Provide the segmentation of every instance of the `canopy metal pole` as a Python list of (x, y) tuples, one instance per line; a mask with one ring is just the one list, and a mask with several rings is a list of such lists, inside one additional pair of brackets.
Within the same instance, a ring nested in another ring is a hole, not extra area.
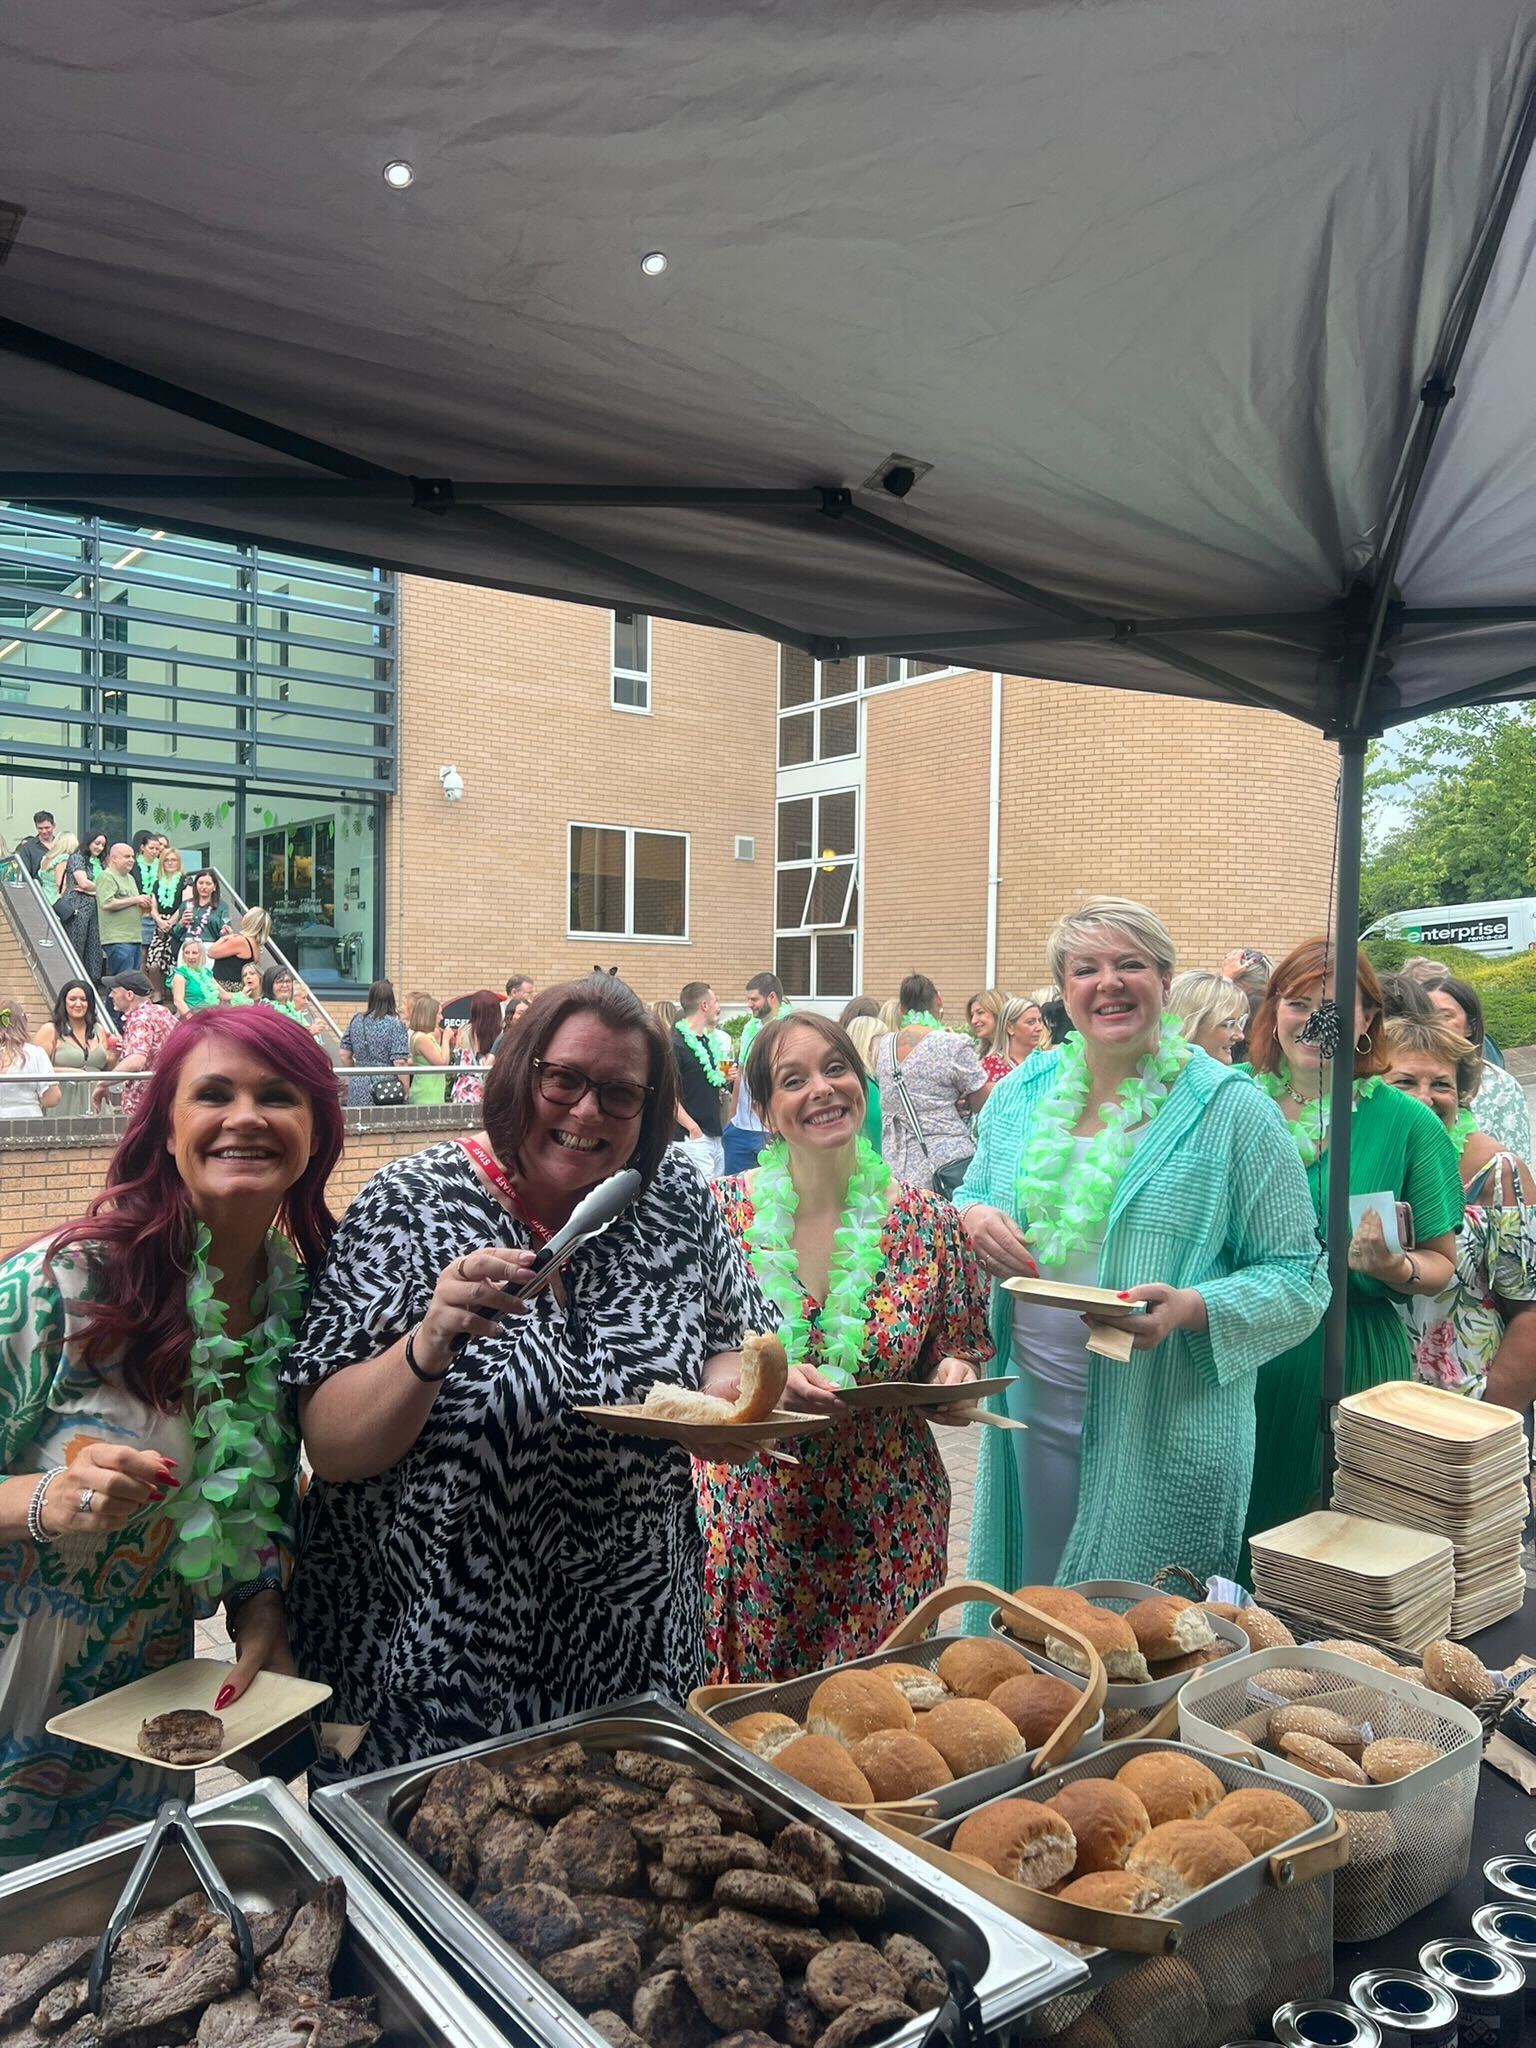
[(1339, 736), (1340, 772), (1338, 799), (1336, 909), (1333, 943), (1333, 989), (1339, 1008), (1339, 1042), (1331, 1073), (1329, 1135), (1325, 1153), (1326, 1197), (1324, 1232), (1332, 1293), (1324, 1324), (1322, 1395), (1322, 1505), (1327, 1506), (1334, 1466), (1333, 1410), (1346, 1391), (1346, 1342), (1348, 1311), (1348, 1252), (1352, 1233), (1349, 1210), (1355, 1034), (1353, 993), (1357, 980), (1360, 877), (1367, 736), (1348, 731)]

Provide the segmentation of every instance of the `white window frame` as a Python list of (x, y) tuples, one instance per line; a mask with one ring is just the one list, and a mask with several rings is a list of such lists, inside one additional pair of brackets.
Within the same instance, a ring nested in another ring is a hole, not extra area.
[[(573, 940), (620, 940), (626, 943), (653, 945), (681, 945), (691, 943), (691, 833), (664, 828), (621, 826), (610, 821), (578, 820), (567, 821), (567, 857), (565, 899), (567, 919), (566, 938)], [(573, 878), (573, 834), (576, 830), (619, 832), (624, 834), (624, 929), (620, 931), (589, 931), (570, 925), (571, 882)], [(634, 844), (637, 834), (680, 840), (683, 846), (683, 931), (679, 934), (638, 933), (633, 929), (635, 875)]]
[(956, 665), (915, 674), (910, 672), (909, 662), (917, 657), (892, 657), (899, 660), (901, 674), (879, 684), (868, 680), (868, 658), (863, 665), (862, 690), (867, 693), (883, 695), (890, 692), (940, 681), (958, 675), (970, 672)]
[[(652, 648), (650, 615), (619, 607), (610, 613), (610, 708), (621, 713), (650, 716), (652, 708)], [(617, 631), (621, 611), (626, 618), (644, 621), (646, 662), (644, 670), (621, 665), (617, 658)], [(644, 702), (637, 704), (620, 701), (617, 692), (620, 681), (644, 684)]]
[[(785, 649), (779, 646), (776, 685), (779, 699), (778, 722), (798, 718), (807, 718), (811, 721), (812, 753), (807, 761), (789, 764), (777, 759), (777, 725), (776, 730), (776, 764), (780, 774), (827, 764), (855, 761), (862, 756), (864, 740), (860, 702), (862, 694), (862, 662), (858, 668), (853, 689), (835, 697), (822, 695), (823, 662), (813, 660), (813, 697), (805, 703), (788, 706), (782, 704), (782, 672)], [(823, 715), (845, 706), (852, 708), (854, 728), (852, 746), (833, 754), (825, 753), (822, 743)]]
[[(775, 804), (775, 911), (776, 919), (778, 878), (785, 873), (806, 874), (806, 888), (799, 925), (775, 925), (775, 963), (782, 940), (804, 938), (809, 942), (811, 993), (789, 991), (794, 999), (811, 1003), (840, 1004), (848, 999), (845, 993), (825, 997), (817, 988), (818, 938), (847, 932), (853, 938), (853, 976), (856, 994), (862, 959), (862, 917), (849, 921), (850, 900), (861, 874), (865, 811), (863, 779), (833, 779), (836, 762), (830, 762), (812, 787), (786, 789), (781, 781)], [(855, 801), (854, 850), (826, 859), (814, 851), (808, 860), (779, 860), (779, 805), (799, 800), (811, 800), (813, 845), (821, 841), (820, 804), (824, 798), (852, 795)], [(848, 880), (839, 921), (810, 921), (811, 898), (818, 878), (830, 868), (843, 869)]]

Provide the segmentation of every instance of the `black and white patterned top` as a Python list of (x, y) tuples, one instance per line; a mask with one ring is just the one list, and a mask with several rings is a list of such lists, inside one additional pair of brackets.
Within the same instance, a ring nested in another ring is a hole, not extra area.
[[(697, 1387), (705, 1358), (774, 1323), (707, 1185), (692, 1165), (668, 1153), (651, 1188), (565, 1268), (566, 1308), (546, 1290), (530, 1313), (469, 1344), (439, 1393), (418, 1441), (398, 1465), (371, 1481), (312, 1483), (304, 1507), (288, 1619), (300, 1671), (335, 1688), (329, 1718), (371, 1724), (370, 1735), (347, 1767), (321, 1766), (317, 1778), (372, 1771), (658, 1687), (681, 1701), (702, 1676), (703, 1553), (687, 1453), (673, 1444), (615, 1436), (572, 1413), (574, 1405), (639, 1400), (656, 1378)], [(461, 1145), (446, 1142), (380, 1169), (345, 1214), (283, 1377), (304, 1387), (384, 1350), (420, 1320), (441, 1270), (486, 1243), (530, 1244), (527, 1232), (481, 1183)]]

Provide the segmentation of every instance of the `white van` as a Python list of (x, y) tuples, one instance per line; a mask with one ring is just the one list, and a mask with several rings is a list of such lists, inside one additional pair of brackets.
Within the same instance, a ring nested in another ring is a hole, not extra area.
[(1377, 920), (1362, 934), (1362, 938), (1402, 940), (1431, 952), (1436, 946), (1453, 945), (1494, 957), (1512, 955), (1536, 948), (1536, 898), (1517, 898), (1397, 911)]

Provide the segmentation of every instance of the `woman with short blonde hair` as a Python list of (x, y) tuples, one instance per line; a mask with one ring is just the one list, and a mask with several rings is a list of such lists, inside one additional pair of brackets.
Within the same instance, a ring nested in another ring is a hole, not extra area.
[(1233, 1063), (1235, 1045), (1245, 1036), (1250, 1002), (1244, 990), (1226, 977), (1208, 970), (1188, 970), (1174, 976), (1170, 984), (1169, 1010), (1179, 1021), (1185, 1038), (1227, 1065)]
[(967, 1027), (984, 1053), (994, 1048), (1002, 1014), (1011, 998), (1007, 992), (998, 988), (987, 988), (973, 995), (966, 1006)]
[(1254, 1377), (1263, 1361), (1315, 1328), (1328, 1298), (1305, 1176), (1275, 1110), (1242, 1075), (1188, 1043), (1165, 1014), (1175, 954), (1166, 928), (1150, 909), (1118, 898), (1095, 898), (1059, 921), (1047, 949), (1073, 1029), (1063, 1046), (1038, 1053), (994, 1095), (981, 1115), (976, 1156), (955, 1198), (967, 1231), (995, 1281), (1031, 1274), (1114, 1289), (1127, 1306), (1089, 1318), (1131, 1337), (1131, 1357), (1102, 1361), (1086, 1353), (1084, 1323), (1075, 1312), (994, 1289), (992, 1328), (999, 1371), (1017, 1374), (1005, 1405), (1029, 1429), (1018, 1435), (990, 1432), (981, 1446), (969, 1575), (1003, 1585), (1112, 1578), (1143, 1582), (1175, 1559), (1204, 1577), (1235, 1575), (1254, 1454)]

